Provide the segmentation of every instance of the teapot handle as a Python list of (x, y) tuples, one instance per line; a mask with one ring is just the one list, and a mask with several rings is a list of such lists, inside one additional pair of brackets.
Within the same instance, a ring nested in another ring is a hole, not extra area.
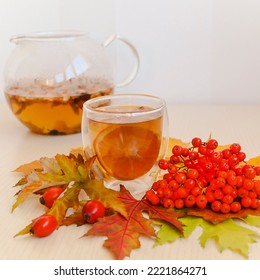
[(123, 87), (125, 86), (134, 80), (138, 72), (140, 62), (139, 55), (136, 48), (127, 40), (124, 38), (123, 38), (116, 34), (114, 34), (107, 38), (105, 42), (103, 42), (102, 46), (105, 47), (109, 46), (113, 41), (118, 40), (119, 40), (126, 44), (131, 50), (133, 54), (135, 59), (135, 63), (132, 71), (126, 80), (116, 85), (116, 87)]

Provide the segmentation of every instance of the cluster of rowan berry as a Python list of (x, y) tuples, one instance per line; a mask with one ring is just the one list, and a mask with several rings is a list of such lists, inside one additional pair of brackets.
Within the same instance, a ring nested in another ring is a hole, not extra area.
[(173, 146), (172, 150), (172, 154), (169, 159), (161, 159), (158, 164), (160, 169), (164, 171), (163, 178), (156, 181), (146, 193), (146, 199), (154, 205), (161, 204), (166, 208), (175, 208), (180, 209), (186, 207), (211, 208), (214, 212), (227, 213), (231, 212), (235, 213), (239, 211), (243, 208), (249, 208), (256, 209), (260, 207), (260, 180), (256, 177), (260, 175), (260, 166), (255, 166), (245, 163), (246, 154), (241, 149), (240, 144), (236, 143), (231, 144), (228, 148), (217, 149), (218, 143), (216, 139), (211, 139), (206, 142), (202, 142), (200, 138), (196, 137), (192, 139), (192, 146), (188, 148), (178, 145)]

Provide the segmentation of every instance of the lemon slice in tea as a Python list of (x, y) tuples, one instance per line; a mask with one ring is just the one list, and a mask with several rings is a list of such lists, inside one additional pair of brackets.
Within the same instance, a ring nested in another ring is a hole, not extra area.
[[(147, 122), (131, 124), (110, 124), (110, 126), (100, 132), (94, 142), (94, 148), (101, 166), (113, 177), (120, 180), (131, 180), (140, 177), (148, 172), (152, 168), (156, 161), (159, 153), (161, 141), (160, 136), (161, 118), (153, 120)], [(148, 127), (152, 128), (159, 133), (157, 134), (152, 129), (146, 128)], [(148, 126), (144, 127), (148, 122)]]

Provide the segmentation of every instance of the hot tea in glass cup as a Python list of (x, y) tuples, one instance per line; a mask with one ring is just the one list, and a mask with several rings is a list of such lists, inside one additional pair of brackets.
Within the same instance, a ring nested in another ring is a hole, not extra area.
[(114, 95), (98, 97), (87, 101), (83, 106), (82, 130), (83, 146), (85, 151), (91, 156), (96, 155), (98, 164), (104, 174), (107, 187), (118, 189), (121, 183), (133, 194), (138, 194), (143, 193), (151, 186), (159, 172), (158, 164), (158, 160), (164, 157), (167, 148), (168, 132), (168, 120), (166, 104), (161, 98), (154, 96), (142, 94), (114, 94)]

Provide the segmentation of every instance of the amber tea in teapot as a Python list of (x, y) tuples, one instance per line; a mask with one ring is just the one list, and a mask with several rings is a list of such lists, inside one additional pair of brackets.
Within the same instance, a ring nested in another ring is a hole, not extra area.
[[(46, 32), (18, 35), (11, 38), (11, 42), (15, 43), (16, 46), (8, 59), (5, 70), (5, 87), (4, 92), (8, 103), (15, 116), (27, 127), (33, 132), (41, 134), (55, 135), (76, 133), (81, 131), (82, 110), (83, 103), (91, 98), (106, 95), (111, 95), (117, 86), (123, 86), (131, 82), (136, 76), (139, 64), (139, 59), (137, 51), (132, 44), (117, 35), (110, 36), (105, 43), (101, 44), (90, 38), (87, 33), (76, 31), (62, 31), (60, 32)], [(134, 56), (135, 63), (134, 68), (131, 74), (125, 81), (118, 84), (114, 84), (113, 73), (113, 68), (105, 50), (106, 47), (116, 39), (120, 40), (129, 47)]]
[(88, 82), (79, 83), (79, 80), (74, 80), (72, 79), (56, 86), (50, 86), (36, 83), (26, 86), (28, 87), (10, 86), (5, 89), (5, 95), (11, 109), (18, 119), (33, 132), (41, 134), (57, 135), (62, 134), (69, 134), (79, 132), (81, 127), (82, 109), (83, 103), (89, 99), (92, 98), (105, 95), (109, 95), (113, 93), (113, 88), (108, 84), (103, 83), (102, 89), (100, 89), (100, 81), (96, 87), (91, 84), (91, 89), (87, 87)]

